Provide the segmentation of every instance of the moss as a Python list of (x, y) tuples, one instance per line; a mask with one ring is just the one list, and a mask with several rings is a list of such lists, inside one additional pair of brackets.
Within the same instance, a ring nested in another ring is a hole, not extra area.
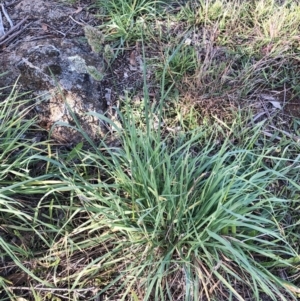
[(87, 68), (86, 68), (89, 75), (91, 75), (93, 79), (97, 81), (101, 81), (104, 77), (104, 74), (96, 68), (93, 66), (87, 66)]

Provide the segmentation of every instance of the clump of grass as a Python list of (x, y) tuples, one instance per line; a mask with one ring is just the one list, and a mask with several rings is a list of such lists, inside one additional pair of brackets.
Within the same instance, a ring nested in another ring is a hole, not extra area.
[(173, 49), (167, 49), (164, 54), (164, 62), (160, 62), (156, 67), (155, 71), (157, 80), (160, 80), (163, 76), (164, 80), (164, 85), (169, 86), (173, 84), (180, 83), (183, 79), (188, 80), (189, 77), (192, 78), (195, 76), (195, 72), (197, 67), (197, 56), (196, 52), (194, 48), (188, 45), (182, 45)]
[[(19, 100), (26, 97), (17, 92), (15, 87), (11, 87), (11, 93), (4, 99), (0, 103), (0, 200), (0, 222), (1, 226), (0, 245), (0, 254), (1, 258), (0, 273), (1, 289), (0, 294), (3, 288), (13, 301), (13, 292), (6, 287), (11, 286), (12, 282), (6, 278), (9, 264), (21, 269), (22, 273), (18, 277), (22, 278), (26, 274), (34, 279), (38, 279), (42, 284), (47, 282), (34, 275), (33, 271), (24, 264), (24, 261), (28, 260), (33, 256), (34, 250), (33, 245), (46, 242), (39, 226), (34, 223), (34, 210), (30, 207), (35, 205), (32, 198), (29, 207), (26, 204), (29, 198), (28, 196), (37, 195), (43, 193), (49, 177), (42, 173), (34, 178), (31, 171), (35, 169), (37, 174), (38, 155), (45, 153), (47, 149), (44, 143), (36, 141), (36, 134), (35, 119), (28, 118), (29, 113), (33, 107), (28, 100)], [(39, 241), (34, 242), (34, 238)]]
[(155, 19), (158, 14), (157, 8), (158, 9), (160, 1), (153, 1), (139, 0), (135, 1), (131, 0), (127, 1), (119, 0), (108, 1), (102, 0), (97, 0), (96, 5), (100, 10), (99, 18), (104, 18), (109, 20), (102, 26), (105, 37), (107, 41), (118, 40), (121, 45), (141, 39), (144, 35), (143, 33), (148, 24), (148, 20)]
[[(110, 287), (118, 283), (119, 290), (114, 290), (125, 298), (137, 296), (144, 300), (175, 300), (192, 296), (195, 300), (213, 295), (219, 298), (222, 294), (229, 298), (231, 294), (243, 301), (244, 292), (238, 290), (238, 286), (246, 287), (246, 291), (258, 301), (264, 292), (274, 300), (294, 298), (292, 286), (275, 275), (276, 268), (280, 266), (290, 270), (297, 261), (297, 254), (286, 240), (279, 226), (288, 209), (289, 200), (278, 197), (272, 189), (281, 181), (288, 181), (287, 174), (288, 170), (284, 158), (269, 156), (270, 149), (255, 147), (259, 141), (259, 127), (248, 131), (243, 142), (236, 146), (227, 139), (220, 146), (216, 147), (215, 131), (211, 131), (209, 140), (207, 130), (201, 127), (194, 131), (184, 133), (174, 138), (160, 136), (158, 130), (150, 125), (146, 129), (136, 125), (130, 109), (121, 117), (123, 129), (116, 128), (123, 148), (107, 148), (104, 143), (105, 154), (97, 152), (80, 153), (86, 166), (97, 166), (98, 171), (92, 183), (75, 174), (69, 185), (84, 203), (85, 208), (91, 212), (90, 222), (84, 225), (94, 233), (99, 233), (98, 239), (105, 245), (112, 245), (105, 253), (93, 261), (92, 266), (102, 261), (103, 267), (97, 267), (99, 275), (110, 269), (111, 278), (110, 285), (103, 287), (102, 293), (109, 291)], [(272, 160), (272, 168), (267, 165), (266, 160)], [(284, 298), (283, 291), (290, 296)], [(149, 122), (155, 119), (150, 116)]]

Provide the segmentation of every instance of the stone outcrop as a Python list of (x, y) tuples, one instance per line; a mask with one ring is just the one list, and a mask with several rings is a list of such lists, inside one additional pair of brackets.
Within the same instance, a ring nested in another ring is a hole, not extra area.
[[(91, 112), (103, 114), (106, 109), (106, 101), (101, 97), (103, 90), (101, 83), (103, 68), (103, 60), (99, 54), (93, 52), (87, 43), (82, 43), (78, 37), (70, 38), (43, 35), (41, 39), (31, 39), (30, 32), (26, 32), (17, 44), (0, 49), (0, 73), (7, 72), (5, 76), (0, 77), (0, 87), (6, 87), (15, 83), (17, 79), (22, 91), (30, 92), (29, 97), (36, 102), (35, 110), (39, 117), (39, 121), (42, 126), (51, 132), (52, 137), (62, 142), (71, 143), (76, 143), (81, 140), (82, 135), (75, 129), (76, 123), (93, 139), (97, 139), (103, 136), (105, 129), (97, 117), (87, 114)], [(66, 18), (68, 12), (62, 11), (62, 6), (53, 7), (47, 11), (47, 2), (38, 0), (33, 1), (23, 0), (17, 4), (10, 18), (23, 18), (30, 15), (36, 18), (31, 24), (44, 31), (55, 22), (61, 22), (62, 17)], [(47, 25), (42, 23), (46, 19)], [(74, 9), (69, 8), (71, 13)]]

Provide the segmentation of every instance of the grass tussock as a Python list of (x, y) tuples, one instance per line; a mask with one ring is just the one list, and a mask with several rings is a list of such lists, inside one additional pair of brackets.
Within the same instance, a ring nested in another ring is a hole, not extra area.
[(41, 131), (36, 125), (36, 119), (30, 117), (31, 103), (14, 89), (0, 104), (0, 300), (84, 300), (183, 300), (297, 300), (300, 295), (299, 196), (299, 116), (287, 114), (287, 108), (299, 95), (298, 37), (299, 5), (296, 1), (259, 1), (251, 2), (229, 1), (152, 1), (96, 0), (91, 8), (97, 11), (100, 24), (96, 29), (85, 27), (85, 32), (96, 32), (100, 40), (85, 36), (92, 49), (110, 51), (106, 63), (107, 70), (113, 68), (119, 56), (125, 57), (132, 47), (141, 54), (143, 90), (120, 95), (113, 120), (104, 115), (90, 112), (110, 128), (106, 139), (97, 142), (90, 139), (70, 111), (84, 140), (73, 147), (58, 146), (49, 139), (39, 139)]

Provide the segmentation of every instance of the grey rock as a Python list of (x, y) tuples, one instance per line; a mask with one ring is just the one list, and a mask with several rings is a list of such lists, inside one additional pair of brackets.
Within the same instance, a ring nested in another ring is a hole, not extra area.
[[(10, 74), (9, 78), (12, 80), (20, 75), (19, 82), (23, 91), (32, 91), (31, 96), (36, 98), (38, 104), (36, 108), (41, 122), (47, 123), (48, 127), (52, 126), (52, 136), (57, 139), (63, 142), (76, 142), (81, 139), (81, 135), (73, 128), (76, 123), (73, 117), (75, 116), (82, 128), (93, 140), (103, 136), (105, 130), (97, 118), (86, 113), (93, 112), (103, 114), (106, 108), (106, 104), (105, 100), (101, 100), (101, 82), (95, 80), (93, 76), (89, 74), (88, 67), (91, 66), (102, 73), (103, 65), (101, 59), (95, 54), (85, 52), (70, 40), (61, 41), (54, 39), (51, 40), (29, 42), (17, 51), (11, 54), (7, 55), (7, 59), (10, 63)], [(62, 123), (68, 126), (61, 126)]]
[[(103, 114), (107, 106), (105, 98), (101, 97), (103, 90), (101, 83), (103, 72), (103, 60), (100, 54), (93, 53), (88, 45), (78, 41), (78, 37), (54, 37), (32, 38), (29, 31), (19, 41), (12, 49), (8, 48), (0, 51), (0, 74), (9, 71), (4, 76), (0, 77), (0, 88), (11, 86), (18, 80), (21, 91), (30, 92), (28, 96), (36, 102), (36, 110), (40, 124), (44, 124), (54, 138), (62, 142), (71, 143), (76, 143), (82, 140), (82, 135), (75, 129), (76, 123), (93, 139), (100, 139), (105, 133), (105, 128), (95, 116), (89, 115), (90, 112)], [(31, 14), (35, 20), (31, 27), (41, 30), (43, 21), (49, 24), (55, 23), (57, 28), (61, 21), (66, 19), (74, 9), (40, 0), (22, 0), (16, 6), (11, 17), (20, 19)]]

